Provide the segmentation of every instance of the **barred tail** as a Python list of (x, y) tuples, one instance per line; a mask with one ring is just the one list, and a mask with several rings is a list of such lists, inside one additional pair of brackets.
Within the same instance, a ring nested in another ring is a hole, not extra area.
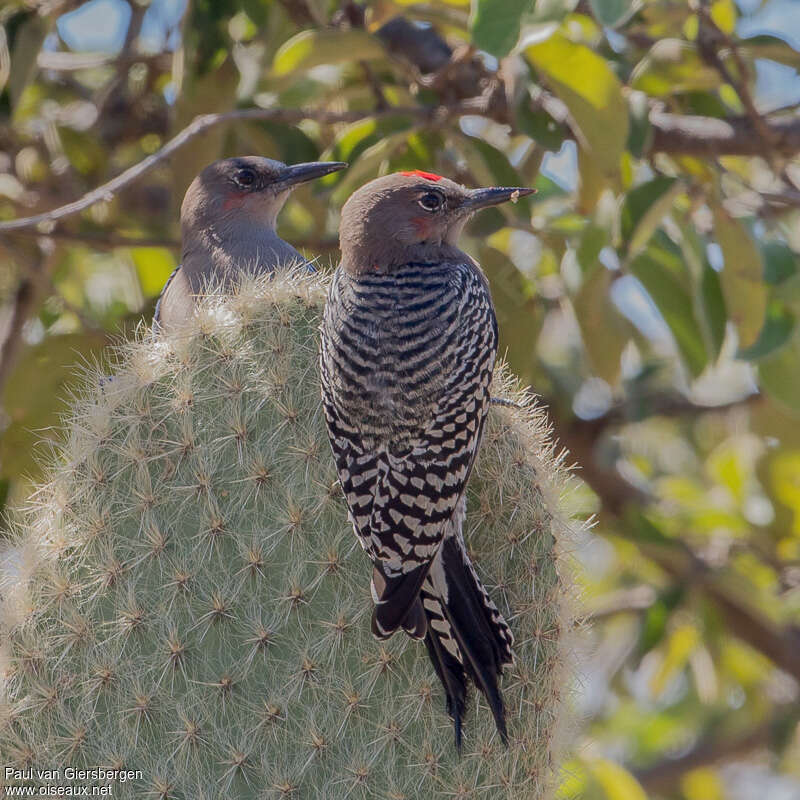
[(503, 665), (513, 661), (513, 636), (507, 624), (481, 583), (467, 555), (459, 531), (445, 538), (421, 589), (420, 595), (428, 622), (425, 641), (430, 657), (447, 695), (447, 710), (454, 722), (456, 745), (460, 749), (462, 720), (466, 705), (467, 677), (471, 678), (486, 697), (502, 741), (507, 744), (507, 733), (503, 700), (498, 684)]

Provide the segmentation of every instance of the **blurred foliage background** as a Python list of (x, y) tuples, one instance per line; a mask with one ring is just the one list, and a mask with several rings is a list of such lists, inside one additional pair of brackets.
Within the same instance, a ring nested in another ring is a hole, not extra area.
[[(597, 525), (582, 536), (575, 554), (589, 623), (581, 645), (575, 701), (583, 721), (560, 790), (562, 799), (792, 800), (800, 797), (800, 287), (800, 14), (796, 0), (387, 0), (363, 4), (341, 0), (3, 0), (0, 17), (0, 500), (24, 501), (79, 366), (151, 314), (161, 287), (180, 257), (178, 209), (185, 187), (204, 164), (224, 155), (259, 153), (289, 162), (325, 158), (350, 161), (350, 169), (297, 191), (280, 218), (282, 234), (327, 268), (336, 261), (338, 210), (352, 189), (374, 176), (407, 167), (438, 171), (470, 185), (535, 185), (537, 196), (475, 218), (464, 241), (491, 279), (506, 359), (550, 408), (556, 436), (580, 468), (582, 484), (573, 500)], [(74, 200), (156, 152), (197, 115), (255, 108), (246, 118), (217, 118), (182, 147), (81, 212), (10, 228), (8, 221), (40, 214)]]

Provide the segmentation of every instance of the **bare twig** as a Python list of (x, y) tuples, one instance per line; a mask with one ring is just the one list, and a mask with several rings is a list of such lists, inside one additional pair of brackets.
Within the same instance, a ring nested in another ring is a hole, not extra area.
[[(756, 107), (755, 103), (746, 81), (747, 69), (736, 42), (716, 24), (706, 4), (700, 2), (697, 11), (700, 27), (700, 33), (698, 37), (698, 46), (702, 57), (719, 72), (724, 81), (732, 86), (740, 99), (748, 117), (759, 136), (773, 153), (777, 145), (777, 138)], [(738, 73), (738, 78), (733, 75), (717, 51), (717, 45), (723, 45), (733, 57)]]
[(369, 118), (392, 116), (409, 116), (428, 121), (471, 113), (480, 113), (480, 104), (466, 101), (449, 107), (394, 107), (381, 111), (364, 112), (360, 111), (333, 112), (313, 109), (309, 110), (273, 108), (266, 109), (254, 108), (199, 116), (160, 149), (107, 182), (89, 192), (79, 199), (58, 208), (32, 216), (0, 223), (0, 233), (13, 231), (59, 220), (84, 210), (98, 202), (110, 200), (114, 194), (140, 178), (191, 140), (218, 125), (238, 121), (251, 121), (270, 120), (293, 124), (309, 119), (325, 124), (347, 123)]

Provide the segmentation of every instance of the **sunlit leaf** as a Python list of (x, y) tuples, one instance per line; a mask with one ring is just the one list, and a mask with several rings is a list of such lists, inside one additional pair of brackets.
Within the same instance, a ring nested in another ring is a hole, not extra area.
[(609, 175), (618, 172), (620, 157), (624, 149), (628, 134), (628, 109), (622, 93), (620, 81), (605, 60), (586, 46), (573, 43), (562, 34), (556, 33), (544, 41), (527, 47), (524, 55), (567, 106), (577, 127), (577, 133), (601, 170)]
[(591, 774), (605, 792), (606, 800), (647, 800), (647, 796), (644, 790), (632, 774), (621, 766), (611, 761), (605, 760), (590, 761)]
[[(324, 160), (336, 160), (353, 162), (367, 149), (387, 136), (403, 130), (409, 130), (412, 121), (406, 117), (399, 116), (380, 119), (366, 119), (344, 127), (338, 134), (332, 147), (325, 151), (320, 157)], [(336, 183), (342, 177), (342, 173), (333, 173), (321, 181), (325, 185)]]
[(740, 348), (748, 348), (756, 342), (764, 322), (767, 303), (767, 293), (763, 281), (764, 269), (760, 254), (751, 236), (739, 221), (731, 217), (721, 205), (713, 204), (714, 231), (724, 257), (724, 267), (719, 276), (730, 320), (736, 325)]
[(649, 52), (633, 71), (631, 84), (633, 88), (657, 97), (696, 90), (716, 89), (721, 85), (721, 79), (718, 71), (704, 62), (693, 44), (679, 39), (663, 39), (656, 42)]
[(342, 30), (307, 30), (297, 34), (282, 45), (277, 52), (273, 61), (273, 72), (280, 76), (326, 64), (335, 64), (360, 60), (368, 60), (385, 57), (385, 52), (379, 40), (362, 30), (352, 29), (343, 31)]
[(131, 257), (135, 266), (144, 297), (155, 297), (160, 293), (166, 281), (176, 266), (176, 261), (172, 252), (166, 248), (150, 247), (131, 248)]
[(724, 784), (713, 769), (705, 767), (688, 771), (681, 779), (681, 786), (685, 800), (725, 800), (727, 794)]
[(699, 632), (694, 625), (686, 623), (675, 628), (668, 637), (665, 655), (657, 671), (650, 682), (650, 688), (655, 696), (660, 695), (665, 689), (672, 678), (685, 667), (691, 653), (700, 640)]
[(750, 477), (752, 472), (746, 456), (741, 447), (737, 447), (735, 442), (725, 441), (714, 450), (707, 459), (706, 468), (710, 477), (716, 482), (728, 488), (739, 502), (744, 500)]
[(795, 315), (779, 301), (773, 301), (768, 305), (764, 324), (757, 339), (750, 347), (738, 349), (737, 358), (751, 360), (758, 360), (768, 355), (782, 346), (789, 340), (796, 324)]
[(735, 29), (738, 15), (734, 0), (714, 0), (710, 9), (710, 16), (719, 29), (728, 34), (733, 33)]

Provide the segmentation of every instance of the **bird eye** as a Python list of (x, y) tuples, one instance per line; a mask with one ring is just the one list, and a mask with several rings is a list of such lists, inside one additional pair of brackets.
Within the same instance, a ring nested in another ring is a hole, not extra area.
[(256, 177), (254, 170), (247, 168), (238, 171), (235, 176), (236, 183), (243, 187), (248, 188), (252, 186), (255, 183)]
[(443, 198), (439, 193), (433, 192), (427, 192), (421, 196), (418, 201), (419, 205), (424, 209), (431, 212), (438, 210), (443, 204)]

